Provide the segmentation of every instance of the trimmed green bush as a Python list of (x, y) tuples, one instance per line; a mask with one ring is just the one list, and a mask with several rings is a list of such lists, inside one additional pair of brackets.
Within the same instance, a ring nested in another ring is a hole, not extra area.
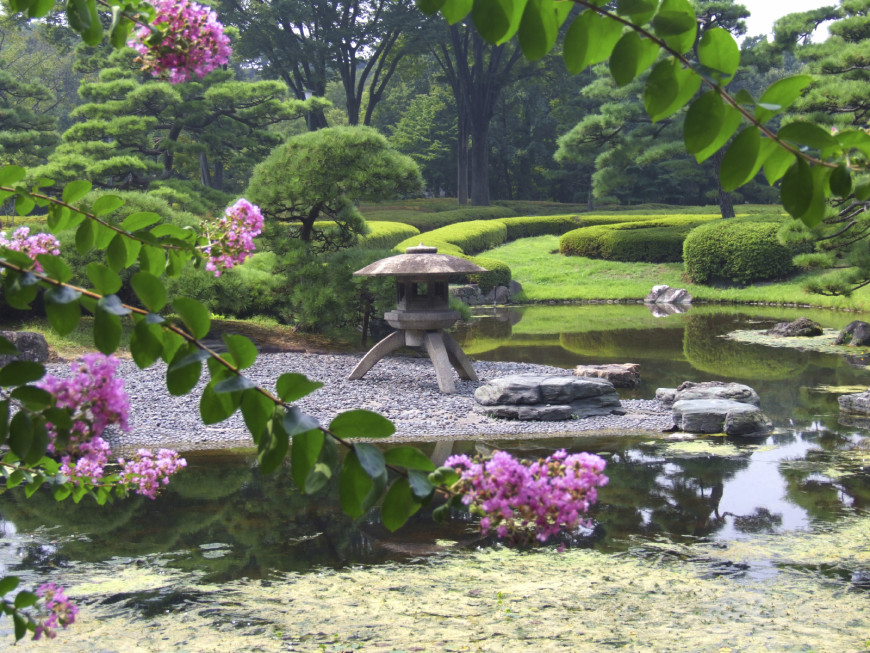
[(468, 274), (468, 283), (477, 283), (482, 293), (487, 293), (498, 285), (507, 286), (511, 280), (511, 270), (509, 266), (502, 261), (492, 258), (480, 257), (466, 257), (472, 262), (488, 270), (486, 273), (474, 274)]
[(585, 220), (576, 215), (556, 215), (554, 216), (540, 216), (505, 218), (500, 221), (507, 227), (507, 242), (522, 238), (544, 235), (561, 235), (584, 224)]
[(367, 226), (370, 232), (359, 239), (358, 247), (365, 249), (391, 249), (399, 243), (408, 239), (420, 235), (420, 230), (410, 225), (396, 222), (372, 221), (367, 221)]
[(564, 234), (560, 240), (560, 252), (564, 255), (582, 256), (597, 259), (630, 262), (678, 262), (682, 260), (683, 242), (692, 229), (717, 217), (710, 215), (678, 215), (676, 216), (662, 216), (650, 219), (583, 227)]
[(762, 216), (754, 219), (741, 218), (717, 221), (694, 228), (684, 240), (683, 257), (686, 273), (692, 282), (701, 284), (730, 283), (745, 285), (758, 281), (784, 278), (795, 270), (791, 259), (802, 250), (782, 244), (777, 237), (783, 220), (776, 216)]
[[(444, 227), (426, 233), (425, 237), (415, 236), (401, 242), (393, 248), (403, 252), (405, 248), (418, 244), (421, 240), (428, 245), (438, 241), (447, 242), (461, 249), (463, 253), (471, 255), (497, 246), (504, 243), (507, 237), (507, 227), (500, 221), (474, 220)], [(443, 250), (439, 247), (439, 253), (452, 253)]]
[(416, 211), (403, 208), (395, 210), (376, 209), (372, 210), (364, 209), (365, 219), (384, 221), (396, 221), (412, 225), (422, 232), (426, 232), (464, 222), (476, 220), (493, 220), (508, 217), (516, 216), (515, 212), (509, 208), (500, 206), (490, 206), (486, 207), (473, 207), (434, 212)]

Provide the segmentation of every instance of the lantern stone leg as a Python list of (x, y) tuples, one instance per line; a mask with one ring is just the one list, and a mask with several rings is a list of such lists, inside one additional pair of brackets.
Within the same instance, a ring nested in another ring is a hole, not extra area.
[(443, 339), (450, 362), (457, 371), (459, 377), (466, 380), (479, 381), (478, 377), (475, 372), (471, 361), (458, 344), (449, 333), (442, 332)]
[(347, 379), (354, 380), (361, 379), (377, 362), (392, 352), (397, 350), (405, 345), (405, 335), (403, 331), (395, 331), (377, 343), (364, 357), (356, 366)]

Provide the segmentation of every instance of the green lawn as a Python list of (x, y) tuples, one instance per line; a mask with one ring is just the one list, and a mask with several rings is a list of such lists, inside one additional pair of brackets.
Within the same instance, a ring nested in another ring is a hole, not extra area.
[(750, 303), (755, 302), (795, 304), (870, 311), (870, 287), (862, 289), (849, 298), (822, 296), (808, 293), (801, 288), (811, 273), (800, 274), (787, 281), (754, 285), (744, 288), (717, 288), (692, 284), (684, 279), (681, 263), (625, 263), (563, 256), (558, 253), (559, 236), (542, 236), (514, 241), (489, 251), (484, 254), (503, 261), (510, 266), (513, 278), (522, 284), (526, 299), (531, 302), (621, 299), (643, 299), (654, 285), (664, 284), (674, 287), (686, 288), (696, 300), (722, 302)]

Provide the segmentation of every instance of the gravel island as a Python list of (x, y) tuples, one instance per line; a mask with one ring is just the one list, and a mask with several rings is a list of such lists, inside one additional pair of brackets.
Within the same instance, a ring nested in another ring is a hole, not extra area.
[[(508, 438), (546, 437), (609, 433), (662, 433), (673, 424), (671, 413), (655, 400), (621, 400), (624, 415), (609, 415), (554, 422), (530, 422), (493, 419), (475, 412), (473, 392), (480, 384), (497, 377), (519, 374), (570, 375), (570, 370), (536, 364), (474, 361), (480, 382), (456, 380), (457, 394), (445, 395), (439, 392), (433, 367), (429, 359), (399, 356), (382, 360), (361, 379), (351, 381), (346, 378), (359, 360), (359, 355), (334, 354), (277, 353), (259, 355), (256, 365), (244, 372), (257, 384), (273, 389), (275, 380), (283, 373), (297, 372), (326, 385), (297, 403), (300, 409), (327, 425), (339, 412), (359, 408), (375, 411), (392, 420), (398, 430), (391, 440), (418, 441), (443, 439)], [(202, 424), (199, 413), (199, 396), (208, 376), (205, 368), (198, 388), (188, 395), (179, 397), (170, 396), (165, 385), (165, 365), (161, 362), (145, 370), (139, 370), (131, 360), (122, 360), (119, 370), (131, 401), (130, 433), (113, 432), (105, 434), (114, 450), (165, 447), (186, 451), (254, 446), (239, 412), (225, 422), (209, 426)]]

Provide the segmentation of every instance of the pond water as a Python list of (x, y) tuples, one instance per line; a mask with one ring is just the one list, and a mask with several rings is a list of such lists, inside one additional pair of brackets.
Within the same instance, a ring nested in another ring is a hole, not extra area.
[(88, 502), (58, 504), (42, 491), (27, 501), (17, 492), (0, 495), (0, 571), (21, 574), (27, 582), (56, 580), (85, 602), (80, 626), (60, 635), (53, 648), (76, 650), (176, 650), (508, 650), (519, 646), (550, 650), (864, 650), (870, 639), (870, 454), (864, 429), (839, 423), (836, 396), (847, 387), (870, 385), (870, 374), (862, 357), (741, 343), (718, 337), (738, 329), (759, 329), (804, 315), (830, 328), (840, 328), (857, 316), (834, 312), (745, 307), (731, 309), (694, 307), (688, 313), (655, 319), (643, 305), (581, 305), (513, 309), (479, 319), (455, 334), (472, 358), (546, 363), (568, 368), (580, 363), (640, 362), (643, 385), (620, 396), (651, 398), (657, 387), (674, 387), (684, 380), (730, 379), (753, 385), (779, 430), (769, 437), (745, 441), (715, 437), (636, 436), (428, 443), (419, 445), (438, 463), (453, 453), (486, 453), (497, 448), (533, 458), (559, 448), (597, 452), (607, 459), (609, 481), (592, 513), (594, 526), (560, 538), (563, 547), (513, 553), (479, 537), (469, 516), (455, 512), (445, 524), (435, 524), (426, 510), (395, 534), (386, 531), (373, 515), (354, 521), (341, 514), (335, 491), (310, 499), (298, 496), (286, 472), (262, 477), (249, 453), (204, 452), (187, 456), (191, 466), (156, 501), (129, 499), (104, 510)]

